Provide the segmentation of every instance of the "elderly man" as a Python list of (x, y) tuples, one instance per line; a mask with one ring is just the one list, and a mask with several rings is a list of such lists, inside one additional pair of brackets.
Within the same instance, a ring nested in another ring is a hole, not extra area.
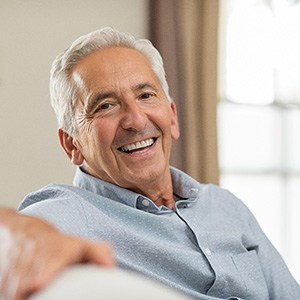
[(170, 98), (161, 56), (148, 40), (135, 40), (131, 35), (105, 28), (81, 37), (55, 59), (52, 67), (50, 85), (52, 104), (58, 119), (60, 143), (71, 161), (78, 166), (73, 186), (50, 185), (27, 196), (20, 206), (21, 214), (41, 217), (65, 233), (88, 239), (108, 242), (113, 245), (118, 265), (122, 268), (136, 271), (181, 291), (197, 299), (300, 299), (300, 288), (289, 272), (283, 260), (263, 233), (249, 210), (232, 194), (215, 186), (200, 184), (186, 174), (170, 166), (169, 161), (172, 139), (179, 138), (179, 132), (175, 104)]

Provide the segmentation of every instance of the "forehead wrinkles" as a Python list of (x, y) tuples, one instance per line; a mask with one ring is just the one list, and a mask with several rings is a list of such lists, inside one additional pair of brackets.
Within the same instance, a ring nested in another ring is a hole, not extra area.
[(91, 80), (87, 79), (79, 72), (75, 71), (72, 75), (73, 80), (75, 83), (80, 95), (82, 104), (84, 107), (90, 106), (92, 99), (98, 95), (113, 95), (118, 96), (129, 93), (136, 92), (145, 88), (151, 88), (157, 92), (160, 86), (160, 84), (155, 74), (150, 72), (150, 74), (146, 73), (138, 72), (135, 70), (125, 70), (117, 68), (111, 68), (114, 70), (107, 76), (107, 80), (104, 82), (97, 80), (97, 77), (93, 77)]

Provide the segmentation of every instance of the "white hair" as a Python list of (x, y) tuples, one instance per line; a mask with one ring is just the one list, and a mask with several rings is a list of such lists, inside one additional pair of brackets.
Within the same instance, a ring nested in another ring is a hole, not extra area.
[(72, 43), (70, 47), (57, 56), (53, 62), (50, 74), (50, 90), (51, 104), (56, 114), (59, 129), (60, 128), (72, 136), (76, 135), (77, 129), (75, 118), (75, 113), (77, 102), (79, 95), (78, 87), (71, 78), (73, 67), (82, 59), (91, 53), (100, 49), (115, 47), (125, 47), (135, 49), (144, 55), (149, 61), (154, 72), (158, 78), (169, 103), (171, 102), (168, 84), (166, 80), (165, 72), (161, 55), (148, 39), (135, 39), (132, 35), (118, 31), (109, 27), (105, 27), (80, 37)]

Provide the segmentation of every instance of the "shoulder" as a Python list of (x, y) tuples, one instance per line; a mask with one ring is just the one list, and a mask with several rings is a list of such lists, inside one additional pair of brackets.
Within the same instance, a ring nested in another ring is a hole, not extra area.
[(213, 184), (207, 184), (203, 185), (200, 191), (200, 198), (202, 201), (209, 202), (209, 206), (216, 211), (222, 211), (223, 214), (226, 215), (236, 216), (243, 219), (243, 221), (247, 221), (245, 220), (253, 217), (252, 213), (242, 200), (228, 190)]
[(86, 217), (88, 208), (87, 206), (92, 206), (86, 201), (81, 201), (84, 199), (83, 194), (88, 192), (76, 187), (64, 185), (49, 185), (27, 195), (20, 205), (18, 209), (21, 214), (40, 218), (48, 222), (56, 227), (61, 231), (68, 234), (74, 234), (78, 236), (85, 236), (88, 226), (88, 222)]
[(229, 191), (216, 185), (207, 183), (209, 184), (199, 182), (187, 174), (171, 166), (171, 171), (174, 190), (180, 194), (189, 195), (196, 198), (203, 204), (222, 208), (226, 207), (232, 209), (240, 211), (244, 211), (245, 213), (249, 213), (249, 211), (245, 204), (237, 197)]
[(80, 193), (80, 189), (72, 186), (64, 185), (50, 184), (36, 191), (29, 193), (24, 199), (19, 206), (18, 210), (20, 211), (34, 204), (39, 203), (43, 201), (50, 200), (54, 201), (55, 200), (66, 200), (70, 198), (70, 197), (75, 198), (75, 199), (79, 197)]

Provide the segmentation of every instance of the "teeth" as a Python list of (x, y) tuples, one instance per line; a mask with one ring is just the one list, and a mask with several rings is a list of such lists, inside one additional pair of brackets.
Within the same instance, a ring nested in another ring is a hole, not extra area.
[(127, 152), (128, 152), (142, 148), (144, 148), (153, 144), (155, 139), (151, 138), (140, 142), (139, 142), (131, 144), (121, 147), (121, 150)]

